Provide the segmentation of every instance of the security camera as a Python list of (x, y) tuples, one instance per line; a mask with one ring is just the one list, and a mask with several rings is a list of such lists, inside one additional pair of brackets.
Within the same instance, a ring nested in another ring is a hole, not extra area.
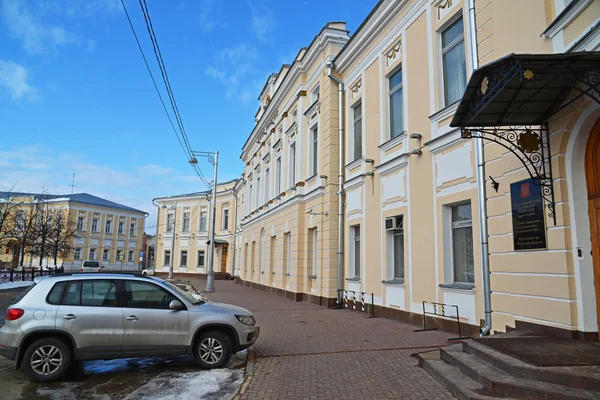
[(313, 210), (312, 207), (310, 210), (309, 208), (306, 212), (306, 214), (311, 214)]

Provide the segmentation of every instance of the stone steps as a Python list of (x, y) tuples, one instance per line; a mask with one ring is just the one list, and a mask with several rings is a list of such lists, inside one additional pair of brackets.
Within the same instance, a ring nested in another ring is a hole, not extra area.
[(439, 381), (453, 394), (460, 399), (479, 399), (486, 400), (503, 398), (559, 400), (566, 399), (600, 399), (599, 382), (600, 384), (600, 374), (593, 368), (536, 367), (494, 350), (473, 340), (463, 342), (439, 349), (415, 355), (421, 366)]

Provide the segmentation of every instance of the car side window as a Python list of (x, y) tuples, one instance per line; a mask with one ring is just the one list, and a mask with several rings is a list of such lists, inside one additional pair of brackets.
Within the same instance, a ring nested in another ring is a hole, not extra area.
[(52, 288), (49, 293), (47, 297), (47, 302), (50, 304), (56, 305), (60, 304), (63, 292), (65, 288), (67, 283), (65, 282), (57, 282)]
[(105, 306), (109, 307), (117, 305), (116, 287), (114, 282), (109, 280), (91, 280), (87, 281), (82, 282), (81, 306)]
[(106, 307), (112, 307), (117, 306), (117, 293), (115, 283), (110, 280), (88, 280), (84, 281), (76, 281), (70, 282), (63, 300), (62, 304), (67, 305)]
[(133, 308), (169, 309), (169, 305), (172, 300), (178, 300), (174, 295), (156, 285), (150, 283), (134, 281), (125, 281), (125, 293), (126, 307)]

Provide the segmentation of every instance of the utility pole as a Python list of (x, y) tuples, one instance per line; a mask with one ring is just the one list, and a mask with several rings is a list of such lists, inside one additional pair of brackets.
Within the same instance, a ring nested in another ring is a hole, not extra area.
[(209, 250), (209, 262), (207, 274), (207, 280), (205, 290), (206, 293), (210, 293), (215, 292), (214, 274), (215, 242), (216, 211), (216, 195), (218, 183), (218, 151), (215, 151), (215, 153), (205, 152), (192, 151), (192, 156), (188, 162), (193, 165), (198, 163), (196, 156), (203, 156), (207, 157), (209, 163), (214, 166), (214, 174), (212, 200), (212, 217), (210, 221), (211, 225), (210, 229)]
[(173, 228), (172, 239), (172, 247), (171, 245), (172, 253), (170, 258), (170, 262), (168, 279), (173, 279), (173, 276), (175, 249), (176, 225), (177, 209), (177, 204), (175, 201), (174, 208)]

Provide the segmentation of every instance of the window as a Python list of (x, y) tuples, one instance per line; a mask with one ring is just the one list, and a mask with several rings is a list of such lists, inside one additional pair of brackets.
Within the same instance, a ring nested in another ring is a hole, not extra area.
[(163, 265), (165, 266), (169, 266), (171, 262), (171, 251), (169, 250), (165, 250), (164, 253), (164, 260)]
[(18, 211), (16, 217), (16, 225), (17, 229), (22, 231), (23, 230), (25, 229), (26, 215), (26, 213), (21, 211)]
[(83, 249), (79, 248), (75, 248), (74, 251), (74, 259), (76, 260), (80, 260), (81, 258), (81, 250)]
[(132, 281), (125, 281), (125, 291), (126, 307), (131, 308), (169, 309), (169, 305), (172, 300), (178, 300), (175, 296), (163, 289), (151, 283)]
[(116, 253), (116, 260), (114, 261), (122, 261), (123, 257), (122, 256), (122, 250), (117, 250)]
[(353, 160), (356, 160), (362, 157), (362, 103), (358, 103), (353, 109)]
[(98, 218), (93, 218), (92, 223), (91, 231), (94, 232), (98, 232)]
[(260, 261), (260, 267), (261, 273), (264, 273), (265, 267), (265, 262), (266, 256), (265, 258), (266, 244), (266, 237), (264, 229), (263, 229), (261, 233), (261, 240)]
[(84, 217), (79, 217), (77, 221), (77, 230), (81, 231), (84, 230)]
[(351, 227), (352, 236), (351, 250), (352, 272), (354, 278), (360, 278), (360, 253), (361, 255), (360, 248), (360, 226)]
[(403, 122), (403, 109), (402, 70), (400, 69), (389, 77), (389, 99), (390, 121), (390, 140), (400, 135), (404, 131)]
[(310, 99), (312, 104), (319, 100), (320, 94), (320, 88), (318, 84), (311, 92), (311, 97)]
[(124, 233), (124, 222), (120, 221), (119, 220), (118, 227), (118, 233), (119, 235), (123, 235)]
[(224, 209), (223, 211), (223, 215), (222, 230), (228, 230), (229, 224), (229, 211), (228, 209)]
[(450, 105), (460, 100), (466, 87), (466, 62), (464, 44), (464, 30), (462, 17), (442, 32), (442, 54), (445, 106)]
[(136, 223), (134, 222), (133, 221), (130, 225), (129, 235), (132, 236), (136, 236)]
[(46, 300), (49, 304), (59, 305), (61, 302), (62, 295), (67, 283), (66, 281), (62, 281), (64, 282), (59, 282), (54, 285), (47, 297)]
[(171, 214), (167, 214), (167, 219), (166, 230), (167, 232), (171, 232), (173, 231), (174, 223), (174, 215), (170, 213)]
[(290, 145), (290, 167), (289, 165), (290, 170), (289, 171), (290, 187), (294, 186), (296, 182), (296, 144), (295, 142)]
[(65, 297), (62, 303), (65, 305), (81, 305), (81, 282), (76, 281), (70, 283), (66, 292)]
[(206, 232), (207, 230), (207, 213), (205, 212), (201, 212), (200, 215), (200, 231), (202, 232)]
[(248, 204), (248, 213), (252, 212), (253, 210), (253, 185), (251, 184), (249, 189)]
[(389, 267), (388, 271), (389, 271), (388, 275), (391, 280), (404, 280), (404, 241), (403, 216), (396, 216), (391, 218), (387, 218), (385, 221), (387, 246), (387, 263)]
[(316, 277), (317, 273), (318, 253), (318, 252), (317, 229), (311, 229), (313, 230), (309, 231), (311, 234), (311, 239), (312, 244), (311, 248), (312, 252), (312, 275)]
[(276, 164), (275, 191), (275, 195), (278, 196), (281, 192), (281, 157), (276, 158)]
[(112, 221), (111, 220), (107, 220), (105, 224), (105, 232), (106, 234), (110, 234), (111, 232)]
[(133, 250), (129, 250), (128, 253), (128, 262), (133, 262), (134, 260), (134, 252)]
[(89, 259), (91, 260), (95, 260), (96, 258), (96, 249), (90, 249), (89, 254)]
[(266, 202), (270, 199), (269, 195), (270, 183), (270, 170), (268, 167), (265, 171), (265, 196), (264, 201)]
[(205, 265), (205, 251), (203, 250), (198, 250), (198, 267), (204, 267)]
[(256, 206), (257, 208), (260, 207), (260, 177), (258, 177), (256, 181)]
[(472, 223), (471, 205), (468, 203), (451, 207), (452, 219), (451, 227), (452, 231), (452, 244), (454, 279), (454, 283), (474, 283), (474, 268), (473, 245)]
[(90, 280), (81, 282), (81, 306), (116, 306), (117, 304), (116, 287), (114, 281), (100, 280)]
[(310, 132), (311, 141), (310, 156), (310, 176), (316, 175), (318, 168), (318, 125), (315, 125)]
[(182, 227), (182, 231), (185, 232), (189, 232), (190, 228), (190, 213), (188, 212), (184, 212), (183, 214)]
[(182, 250), (180, 253), (180, 266), (186, 267), (187, 265), (187, 257), (188, 253), (187, 250)]
[(111, 250), (107, 249), (104, 249), (103, 252), (103, 261), (109, 261), (109, 251)]
[(297, 109), (294, 109), (291, 114), (291, 120), (292, 124), (297, 122)]

